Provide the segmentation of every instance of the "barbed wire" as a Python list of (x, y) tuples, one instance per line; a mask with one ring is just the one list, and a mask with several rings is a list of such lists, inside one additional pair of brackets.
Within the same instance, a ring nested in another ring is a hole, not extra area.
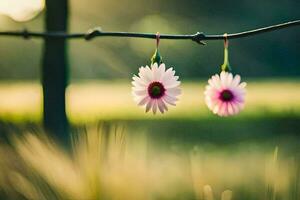
[[(83, 38), (81, 39), (89, 40), (93, 39), (97, 37), (122, 37), (137, 38), (156, 39), (157, 36), (156, 33), (149, 33), (127, 32), (112, 32), (102, 31), (102, 29), (98, 27), (90, 30), (85, 33), (69, 33), (56, 31), (50, 32), (38, 32), (28, 31), (26, 28), (22, 31), (0, 31), (0, 36), (10, 36), (23, 37), (24, 39), (35, 38), (72, 39), (78, 39)], [(160, 39), (185, 40), (191, 40), (200, 44), (205, 45), (204, 41), (211, 40), (224, 40), (225, 38), (224, 34), (217, 35), (211, 34), (205, 34), (202, 32), (198, 32), (194, 34), (160, 34)], [(242, 32), (228, 34), (226, 35), (227, 39), (234, 39), (246, 37), (277, 30), (300, 25), (300, 20), (294, 20), (296, 21), (291, 21), (283, 23), (251, 30), (246, 31)]]

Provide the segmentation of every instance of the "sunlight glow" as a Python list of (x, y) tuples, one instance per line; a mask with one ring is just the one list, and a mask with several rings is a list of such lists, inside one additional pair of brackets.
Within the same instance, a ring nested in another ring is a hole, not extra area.
[(0, 0), (0, 14), (2, 14), (11, 17), (13, 20), (21, 22), (30, 20), (34, 18), (36, 16), (44, 9), (45, 5), (45, 0)]

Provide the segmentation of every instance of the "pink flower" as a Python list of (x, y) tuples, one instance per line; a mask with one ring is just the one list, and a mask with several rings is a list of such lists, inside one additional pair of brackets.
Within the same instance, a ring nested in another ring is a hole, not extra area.
[(245, 91), (246, 84), (245, 82), (241, 83), (240, 82), (241, 79), (239, 75), (234, 76), (228, 72), (222, 71), (220, 76), (217, 74), (211, 77), (208, 81), (209, 85), (207, 85), (204, 93), (205, 97), (205, 101), (209, 109), (215, 114), (221, 116), (225, 116), (234, 115), (240, 112), (244, 108), (246, 89)]
[(178, 81), (179, 77), (175, 76), (175, 72), (172, 67), (166, 70), (165, 64), (161, 63), (159, 67), (157, 63), (153, 63), (150, 69), (148, 66), (144, 67), (143, 66), (139, 68), (139, 72), (138, 76), (134, 75), (132, 83), (133, 87), (132, 86), (132, 91), (134, 98), (138, 105), (145, 106), (147, 113), (151, 108), (154, 114), (157, 112), (157, 108), (161, 113), (163, 113), (168, 110), (167, 104), (175, 106), (175, 102), (179, 99), (176, 97), (182, 93), (179, 87), (181, 81)]

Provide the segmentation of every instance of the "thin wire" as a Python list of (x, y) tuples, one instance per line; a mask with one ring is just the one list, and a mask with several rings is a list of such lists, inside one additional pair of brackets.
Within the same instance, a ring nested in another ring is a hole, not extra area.
[[(28, 39), (32, 37), (37, 38), (43, 38), (64, 39), (83, 39), (90, 40), (97, 37), (122, 37), (139, 38), (156, 39), (158, 34), (148, 33), (126, 32), (106, 32), (101, 30), (101, 28), (95, 28), (90, 30), (86, 33), (77, 33), (55, 32), (32, 32), (27, 30), (19, 31), (0, 31), (0, 36), (9, 36), (22, 37)], [(283, 23), (251, 30), (242, 32), (227, 34), (227, 39), (234, 39), (252, 36), (258, 34), (269, 32), (286, 28), (300, 25), (300, 20), (294, 20), (296, 21), (291, 21)], [(205, 34), (201, 32), (196, 32), (198, 33), (185, 35), (177, 34), (161, 34), (159, 39), (186, 40), (191, 40), (200, 44), (206, 44), (202, 41), (213, 40), (224, 40), (224, 34), (218, 35), (213, 35)]]

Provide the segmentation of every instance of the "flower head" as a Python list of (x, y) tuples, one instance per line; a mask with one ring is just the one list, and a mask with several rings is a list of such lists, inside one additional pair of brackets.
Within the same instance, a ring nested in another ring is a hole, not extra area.
[(172, 67), (166, 70), (165, 64), (163, 63), (158, 66), (158, 63), (153, 63), (150, 69), (148, 66), (144, 67), (143, 66), (139, 68), (139, 72), (138, 76), (134, 75), (132, 83), (133, 87), (132, 86), (132, 91), (135, 101), (141, 106), (145, 106), (147, 113), (151, 108), (154, 114), (159, 110), (162, 114), (163, 113), (168, 110), (167, 104), (174, 105), (177, 100), (177, 96), (181, 94), (181, 91), (179, 87), (181, 81), (178, 81), (179, 77), (175, 76), (175, 72)]
[(207, 85), (204, 93), (205, 95), (205, 101), (209, 109), (215, 114), (222, 116), (226, 116), (233, 115), (238, 113), (242, 110), (244, 106), (246, 90), (245, 91), (246, 83), (244, 82), (240, 83), (241, 78), (238, 74), (234, 76), (228, 72), (222, 71), (220, 75), (217, 74), (211, 77), (208, 81), (209, 85)]

